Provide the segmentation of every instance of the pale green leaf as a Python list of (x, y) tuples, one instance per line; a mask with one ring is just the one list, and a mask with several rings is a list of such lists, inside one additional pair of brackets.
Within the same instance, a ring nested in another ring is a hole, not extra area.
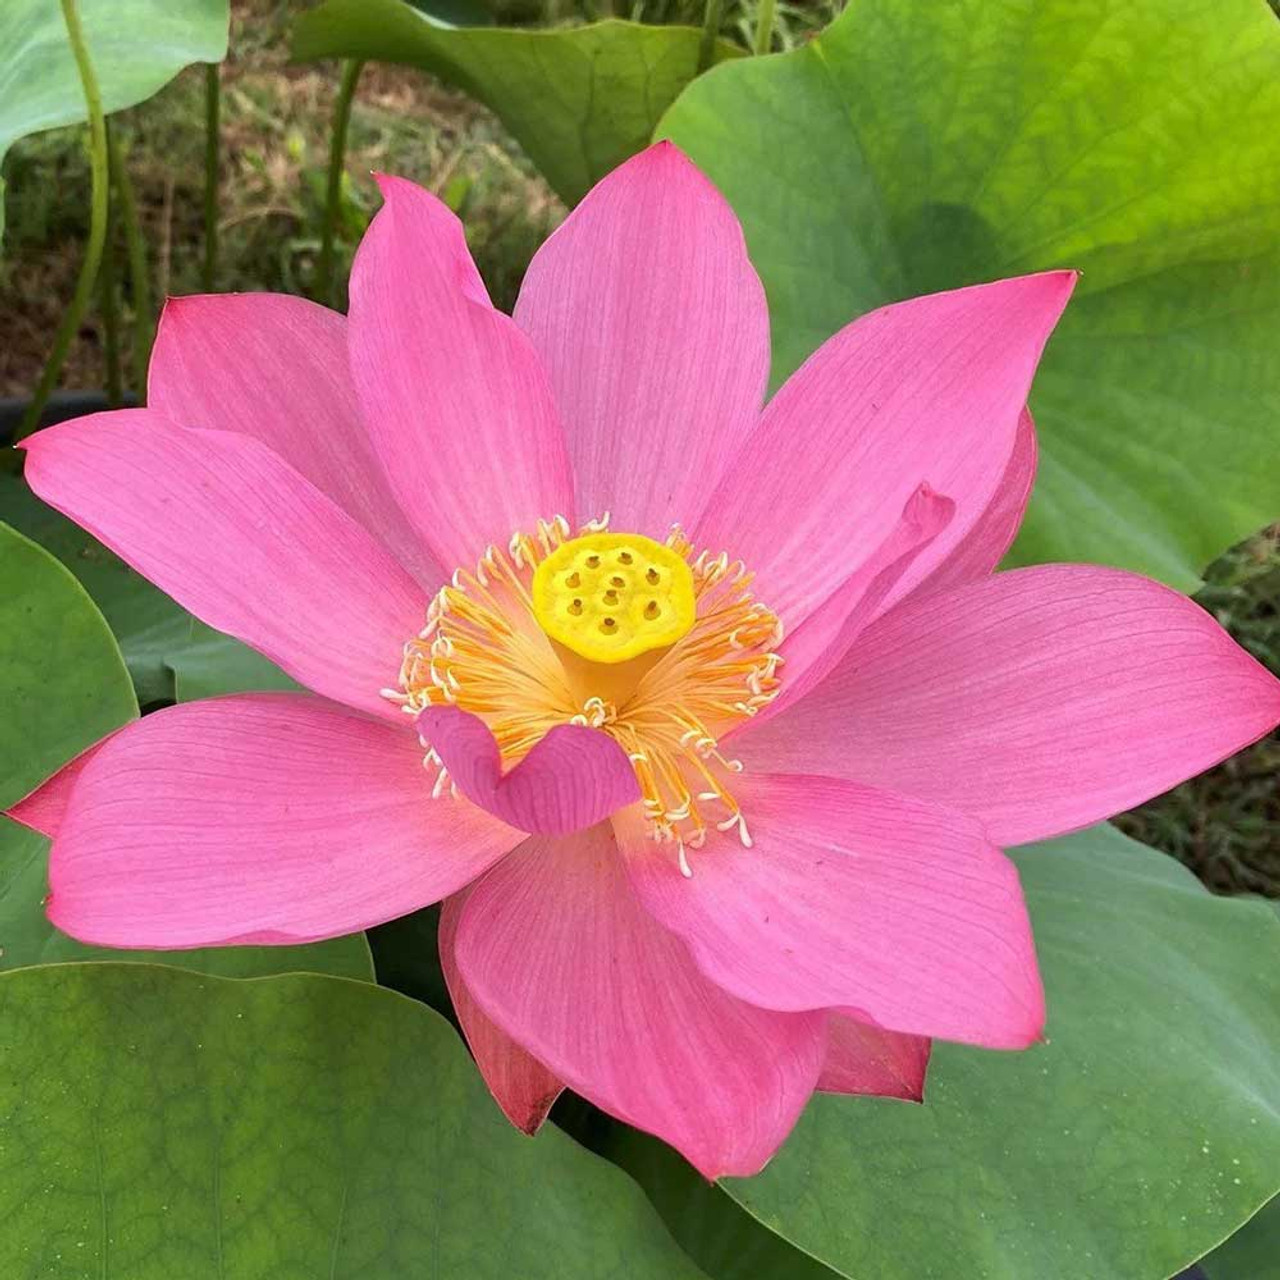
[[(229, 16), (228, 0), (78, 0), (86, 40), (106, 113), (117, 111), (148, 99), (189, 63), (221, 61), (226, 53)], [(0, 163), (12, 142), (33, 133), (87, 119), (83, 88), (71, 52), (60, 4), (55, 0), (5, 0), (0, 6)], [(3, 229), (3, 188), (0, 184), (0, 234)]]
[(774, 327), (775, 383), (824, 339), (862, 313), (907, 296), (1062, 266), (1082, 270), (1077, 293), (1046, 354), (1031, 400), (1042, 442), (1040, 474), (1015, 561), (1084, 560), (1130, 567), (1190, 590), (1207, 563), (1280, 512), (1280, 136), (1280, 25), (1260, 0), (953, 0), (856, 0), (828, 31), (792, 53), (719, 67), (689, 86), (659, 126), (710, 174), (742, 217), (752, 257), (766, 284)]

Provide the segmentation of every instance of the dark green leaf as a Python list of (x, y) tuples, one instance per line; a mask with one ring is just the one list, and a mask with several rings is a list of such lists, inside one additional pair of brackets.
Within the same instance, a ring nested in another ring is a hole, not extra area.
[(440, 906), (432, 905), (411, 914), (375, 927), (368, 932), (378, 983), (425, 1003), (448, 1017), (453, 1018), (452, 1006), (439, 957), (438, 938)]
[(712, 1280), (836, 1280), (838, 1273), (798, 1250), (745, 1211), (718, 1186), (709, 1183), (674, 1150), (652, 1136), (615, 1122), (605, 1127), (596, 1149), (625, 1169), (643, 1187), (677, 1241)]
[[(660, 115), (696, 73), (700, 32), (692, 28), (647, 26), (612, 20), (586, 26), (543, 29), (497, 28), (447, 29), (431, 23), (402, 0), (329, 0), (297, 21), (292, 52), (300, 60), (336, 57), (372, 59), (415, 66), (463, 89), (496, 112), (558, 193), (569, 204), (575, 203), (600, 177), (647, 144)], [(717, 48), (717, 59), (733, 58), (739, 51), (723, 41)]]
[(426, 1007), (373, 985), (313, 975), (234, 982), (159, 967), (97, 964), (32, 968), (0, 976), (0, 1026), (5, 1027), (5, 1069), (0, 1075), (0, 1221), (0, 1274), (10, 1280), (111, 1275), (136, 1280), (541, 1280), (697, 1280), (699, 1273), (675, 1245), (638, 1188), (621, 1172), (550, 1127), (532, 1141), (510, 1127), (493, 1104), (458, 1038), (445, 1021)]
[(1077, 294), (1048, 351), (1031, 400), (1043, 442), (1040, 475), (1016, 561), (1087, 560), (1134, 568), (1190, 590), (1208, 561), (1280, 513), (1280, 172), (1280, 25), (1259, 0), (1002, 0), (857, 0), (827, 32), (793, 53), (720, 67), (688, 88), (659, 125), (717, 181), (743, 220), (753, 260), (766, 283), (774, 325), (775, 379), (785, 376), (823, 339), (861, 313), (907, 296), (1054, 266), (1082, 269)]
[(1210, 1280), (1280, 1280), (1280, 1196), (1273, 1199), (1221, 1246), (1201, 1261), (1201, 1267)]
[(104, 619), (79, 583), (55, 557), (6, 525), (0, 524), (0, 689), (4, 690), (0, 713), (0, 808), (21, 798), (52, 772), (92, 743), (137, 714), (137, 706), (119, 650)]

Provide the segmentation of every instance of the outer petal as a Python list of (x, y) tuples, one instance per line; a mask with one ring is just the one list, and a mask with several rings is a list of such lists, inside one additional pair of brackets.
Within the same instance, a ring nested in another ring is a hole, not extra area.
[(365, 435), (348, 367), (346, 320), (342, 315), (304, 299), (278, 293), (191, 296), (168, 299), (161, 317), (148, 375), (147, 406), (181, 426), (238, 431), (258, 438), (383, 542), (423, 585), (438, 585), (444, 574), (409, 525), (391, 495), (387, 479)]
[(599, 183), (535, 255), (522, 287), (514, 318), (530, 336), (549, 373), (564, 422), (577, 481), (580, 513), (587, 518), (611, 511), (614, 526), (663, 537), (674, 521), (689, 527), (699, 515), (714, 484), (754, 426), (761, 406), (769, 369), (769, 333), (766, 295), (749, 260), (738, 219), (712, 184), (669, 142), (660, 142), (623, 164)]
[(571, 472), (548, 380), (528, 339), (509, 318), (493, 309), (468, 252), (461, 223), (440, 201), (411, 182), (382, 176), (379, 181), (386, 203), (374, 219), (357, 253), (351, 276), (349, 338), (351, 370), (366, 427), (401, 506), (438, 559), (447, 566), (473, 565), (489, 543), (505, 545), (515, 529), (534, 530), (538, 519), (560, 514), (574, 522)]
[(641, 797), (633, 768), (622, 748), (605, 734), (585, 726), (565, 725), (553, 727), (513, 769), (503, 776), (499, 748), (489, 729), (479, 717), (450, 706), (423, 710), (416, 722), (425, 743), (429, 742), (464, 796), (515, 828), (527, 832), (562, 835), (588, 827)]
[(49, 917), (57, 927), (87, 943), (134, 948), (181, 948), (238, 943), (294, 943), (346, 934), (409, 912), (454, 892), (504, 854), (518, 838), (510, 829), (466, 803), (429, 802), (414, 736), (329, 703), (298, 694), (261, 694), (184, 704), (147, 716), (106, 741), (82, 771), (51, 849)]
[(360, 708), (400, 718), (378, 692), (395, 683), (405, 640), (422, 628), (424, 595), (404, 569), (357, 523), (259, 441), (234, 433), (182, 429), (149, 410), (127, 410), (78, 418), (36, 434), (27, 440), (26, 480), (39, 496), (82, 526), (208, 624), (249, 643), (314, 691)]
[(442, 967), (453, 1005), (478, 1068), (499, 1106), (514, 1126), (531, 1135), (537, 1132), (563, 1088), (562, 1083), (544, 1066), (486, 1016), (475, 1001), (461, 976), (454, 956), (457, 927), (468, 892), (464, 890), (444, 900), (440, 921), (439, 948)]
[(859, 1010), (833, 1012), (829, 1015), (827, 1054), (817, 1088), (830, 1093), (892, 1097), (919, 1102), (923, 1101), (925, 1081), (932, 1043), (928, 1038), (886, 1031), (865, 1020)]
[(884, 603), (902, 597), (961, 542), (991, 502), (1013, 448), (1019, 420), (1041, 350), (1074, 285), (1074, 272), (1057, 271), (913, 299), (867, 314), (831, 338), (793, 375), (769, 404), (757, 430), (720, 484), (694, 536), (696, 545), (727, 548), (756, 572), (758, 592), (793, 630), (888, 536), (909, 496), (924, 481), (957, 502), (956, 516), (946, 531), (909, 571)]
[(789, 1132), (818, 1078), (825, 1044), (824, 1014), (775, 1014), (740, 1002), (700, 976), (683, 945), (648, 916), (629, 892), (610, 829), (603, 825), (567, 839), (531, 839), (472, 889), (457, 934), (457, 961), (470, 989), (487, 1014), (577, 1092), (626, 1122), (654, 1133), (678, 1149), (709, 1178), (753, 1174), (763, 1166)]
[(793, 1011), (851, 1005), (885, 1029), (1000, 1048), (1023, 1048), (1040, 1037), (1044, 1015), (1043, 997), (1025, 905), (1015, 869), (973, 819), (922, 802), (831, 778), (767, 775), (746, 779), (737, 789), (753, 842), (746, 848), (735, 837), (717, 836), (691, 858), (692, 877), (683, 877), (671, 852), (646, 840), (637, 820), (629, 822), (621, 841), (631, 884), (648, 911), (687, 942), (697, 967), (725, 990), (764, 1008)]
[(1023, 409), (1012, 453), (996, 490), (985, 510), (943, 560), (929, 569), (928, 575), (914, 587), (915, 592), (938, 591), (984, 578), (993, 573), (1012, 544), (1021, 525), (1034, 483), (1038, 454), (1034, 423), (1029, 410)]
[(1139, 803), (1222, 760), (1264, 734), (1280, 721), (1280, 685), (1196, 604), (1157, 583), (1122, 571), (1084, 566), (1045, 566), (999, 574), (964, 587), (907, 601), (866, 630), (842, 665), (809, 696), (748, 737), (736, 750), (771, 767), (834, 774), (914, 794), (977, 815), (1000, 844), (1015, 844), (1071, 831)]

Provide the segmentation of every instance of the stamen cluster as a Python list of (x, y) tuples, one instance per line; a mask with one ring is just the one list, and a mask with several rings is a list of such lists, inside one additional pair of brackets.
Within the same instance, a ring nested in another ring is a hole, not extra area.
[[(634, 767), (653, 838), (678, 843), (681, 869), (689, 873), (685, 850), (701, 848), (710, 829), (736, 830), (744, 845), (752, 843), (746, 820), (728, 785), (743, 764), (719, 751), (724, 733), (771, 702), (778, 694), (782, 625), (775, 614), (751, 594), (751, 572), (725, 554), (699, 553), (677, 527), (665, 544), (688, 563), (694, 580), (697, 613), (691, 630), (637, 674), (632, 688), (620, 688), (599, 669), (599, 690), (593, 687), (594, 664), (572, 663), (539, 627), (529, 587), (536, 567), (571, 536), (565, 519), (539, 523), (536, 534), (515, 533), (505, 549), (488, 546), (473, 571), (459, 570), (428, 604), (426, 627), (405, 646), (398, 689), (382, 691), (412, 716), (432, 705), (453, 705), (483, 718), (498, 743), (506, 768), (515, 765), (556, 724), (582, 724), (608, 733), (626, 752)], [(451, 787), (445, 769), (429, 745), (425, 763), (435, 773), (434, 796)], [(608, 527), (608, 516), (587, 526), (586, 532), (599, 533)]]

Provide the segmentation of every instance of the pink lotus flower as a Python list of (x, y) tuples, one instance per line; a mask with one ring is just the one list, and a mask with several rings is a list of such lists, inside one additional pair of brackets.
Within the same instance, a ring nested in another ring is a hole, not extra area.
[(196, 297), (169, 302), (154, 355), (147, 408), (92, 416), (44, 431), (27, 442), (29, 484), (205, 621), (254, 645), (314, 692), (228, 697), (170, 708), (123, 728), (19, 805), (14, 816), (52, 835), (50, 919), (91, 944), (163, 948), (314, 940), (361, 929), (444, 898), (441, 961), (479, 1067), (512, 1122), (532, 1133), (563, 1085), (677, 1147), (709, 1177), (755, 1173), (778, 1147), (814, 1089), (920, 1098), (930, 1037), (1019, 1049), (1042, 1035), (1043, 994), (1017, 874), (999, 847), (1076, 829), (1154, 795), (1258, 738), (1280, 719), (1280, 686), (1192, 603), (1149, 580), (1104, 568), (1059, 565), (993, 574), (1016, 531), (1032, 481), (1036, 443), (1025, 405), (1037, 358), (1075, 283), (1057, 271), (910, 300), (863, 317), (826, 342), (762, 410), (769, 340), (765, 299), (731, 210), (676, 149), (663, 143), (625, 164), (596, 188), (533, 259), (513, 320), (492, 309), (454, 216), (417, 186), (392, 178), (353, 268), (350, 319), (289, 296)]

